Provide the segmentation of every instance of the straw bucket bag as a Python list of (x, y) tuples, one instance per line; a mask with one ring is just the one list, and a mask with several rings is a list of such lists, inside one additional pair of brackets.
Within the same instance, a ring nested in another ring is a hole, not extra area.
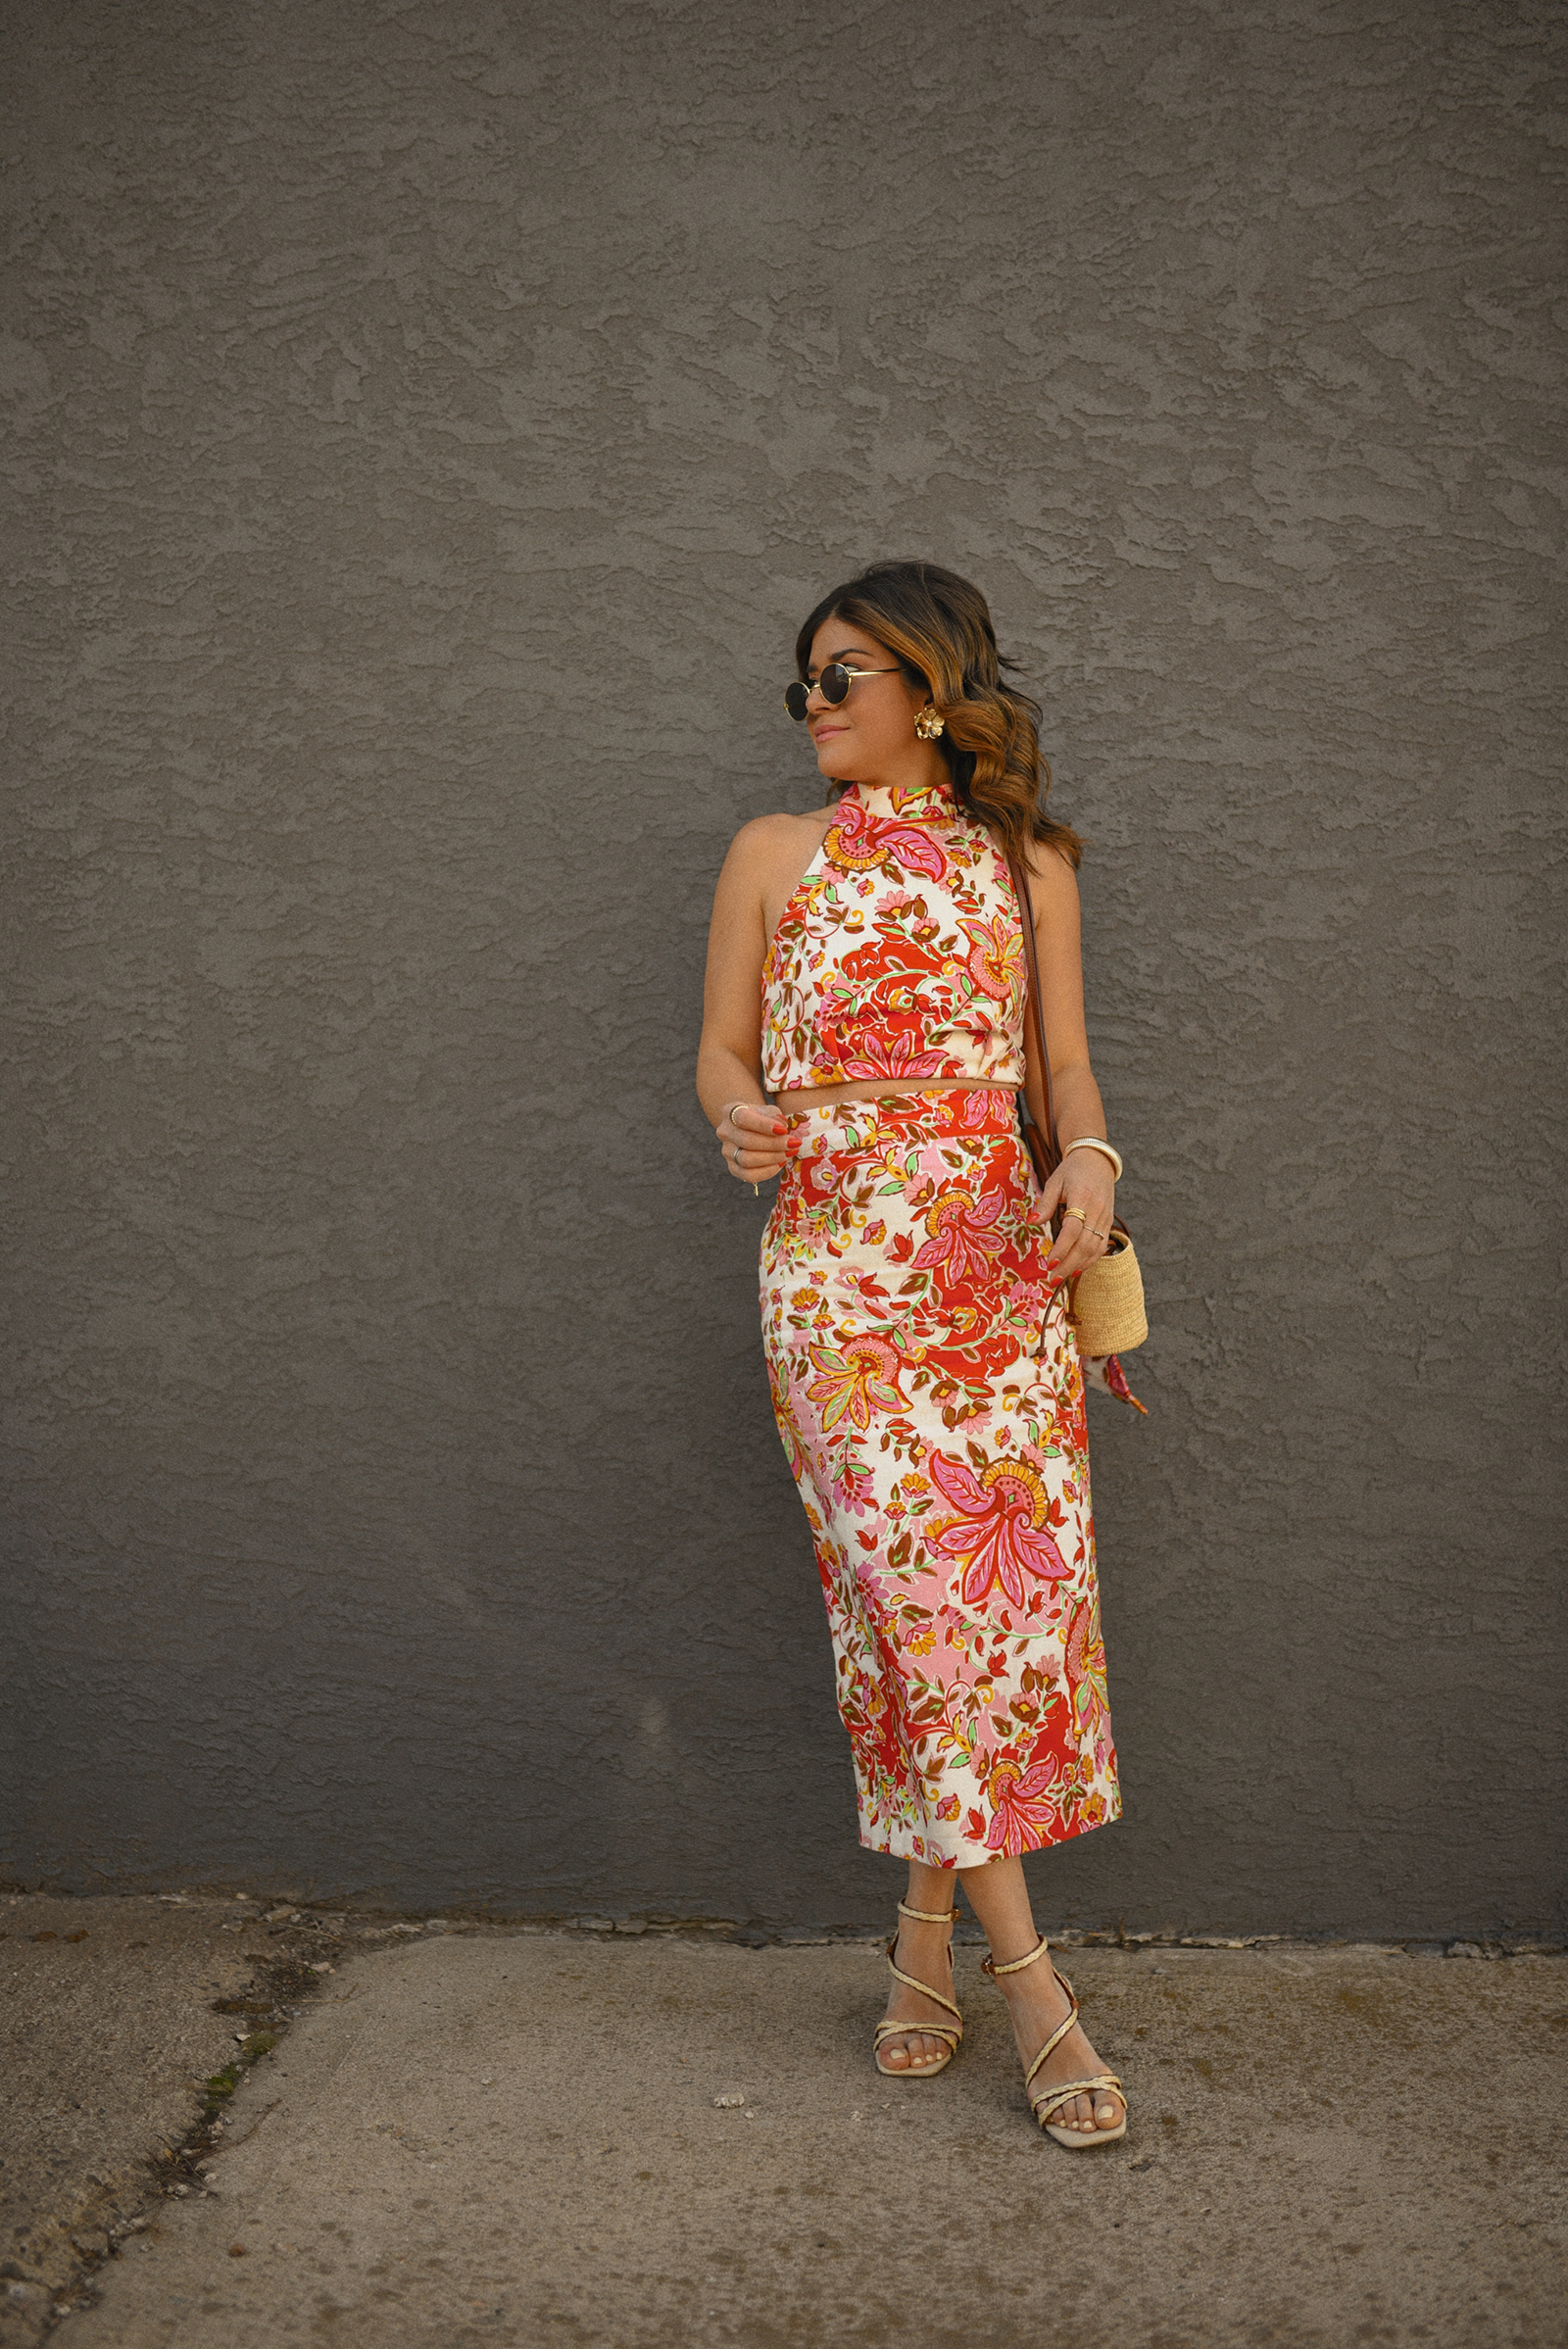
[[(1130, 1351), (1145, 1342), (1149, 1333), (1141, 1272), (1130, 1233), (1119, 1217), (1114, 1215), (1105, 1254), (1072, 1281), (1069, 1313), (1082, 1358), (1099, 1358)], [(1049, 1051), (1041, 996), (1031, 899), (1027, 878), (1020, 862), (1008, 852), (1007, 860), (1021, 914), (1027, 966), (1030, 1008), (1041, 1070), (1047, 1116), (1045, 1131), (1025, 1116), (1024, 1139), (1039, 1181), (1043, 1187), (1059, 1163), (1052, 1097)]]

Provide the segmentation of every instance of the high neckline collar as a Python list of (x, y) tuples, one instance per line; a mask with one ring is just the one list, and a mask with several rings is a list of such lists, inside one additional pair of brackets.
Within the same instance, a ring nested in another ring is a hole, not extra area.
[(952, 785), (945, 783), (910, 787), (870, 787), (858, 783), (850, 784), (841, 804), (844, 807), (857, 807), (873, 818), (904, 821), (929, 821), (949, 819), (956, 814), (956, 802)]

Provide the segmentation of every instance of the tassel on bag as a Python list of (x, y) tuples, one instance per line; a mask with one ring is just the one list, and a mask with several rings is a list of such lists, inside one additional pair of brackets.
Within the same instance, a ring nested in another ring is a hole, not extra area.
[[(1132, 1350), (1146, 1341), (1149, 1331), (1141, 1272), (1132, 1239), (1119, 1215), (1115, 1215), (1104, 1255), (1070, 1282), (1069, 1312), (1082, 1359), (1095, 1360)], [(1031, 900), (1026, 872), (1010, 850), (1005, 855), (1022, 920), (1032, 1022), (1039, 1053), (1046, 1111), (1045, 1132), (1025, 1114), (1023, 1136), (1039, 1182), (1044, 1187), (1059, 1163), (1053, 1104), (1049, 1050), (1042, 1003)], [(1112, 1391), (1120, 1393), (1126, 1382), (1106, 1380)]]

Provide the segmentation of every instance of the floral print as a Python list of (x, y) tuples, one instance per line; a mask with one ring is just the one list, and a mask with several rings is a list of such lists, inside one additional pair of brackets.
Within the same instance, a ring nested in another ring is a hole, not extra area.
[(1026, 975), (1019, 911), (1004, 858), (983, 826), (961, 820), (947, 794), (852, 790), (778, 924), (763, 972), (762, 1080), (769, 1091), (888, 1078), (968, 1078), (1022, 1085)]
[(1025, 1461), (1006, 1458), (994, 1461), (977, 1476), (965, 1465), (934, 1450), (927, 1460), (932, 1481), (961, 1514), (954, 1520), (928, 1527), (927, 1540), (934, 1552), (959, 1558), (965, 1563), (959, 1593), (965, 1605), (979, 1607), (998, 1582), (1016, 1610), (1026, 1606), (1025, 1574), (1049, 1581), (1068, 1579), (1071, 1574), (1051, 1535), (1043, 1530), (1049, 1519), (1049, 1503), (1042, 1476)]
[(1022, 1077), (1022, 942), (1009, 880), (987, 836), (940, 794), (853, 793), (780, 923), (763, 981), (767, 1072), (798, 1141), (763, 1238), (760, 1280), (764, 1340), (778, 1426), (811, 1527), (834, 1644), (839, 1707), (851, 1738), (862, 1843), (942, 1867), (967, 1867), (1073, 1837), (1120, 1814), (1097, 1591), (1082, 1370), (1060, 1290), (1048, 1296), (1042, 1268), (1047, 1244), (1011, 1091), (975, 1086), (790, 1109), (787, 1088), (848, 1081), (853, 1073)]

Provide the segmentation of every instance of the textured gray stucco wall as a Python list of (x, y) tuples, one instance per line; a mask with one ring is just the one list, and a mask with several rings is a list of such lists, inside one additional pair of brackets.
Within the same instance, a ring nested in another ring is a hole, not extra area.
[(861, 1921), (886, 1911), (897, 1871), (859, 1851), (808, 1539), (768, 1416), (753, 1299), (760, 1206), (722, 1178), (689, 1089), (710, 888), (738, 823), (818, 796), (778, 699), (795, 623), (822, 587), (874, 553), (924, 551), (979, 577), (1045, 705), (1058, 807), (1083, 827), (1093, 1039), (1152, 1297), (1144, 1423), (1097, 1412), (1097, 1495), (1126, 1822), (1035, 1865), (1047, 1915), (1150, 1927), (1409, 1933), (1560, 1923), (1560, 1612), (1554, 1564), (1561, 824), (1563, 10), (1520, 3), (788, 6), (77, 0), (5, 10), (12, 773), (8, 1014), (8, 1608), (15, 1781), (0, 1867), (66, 1885), (256, 1880), (426, 1901)]

